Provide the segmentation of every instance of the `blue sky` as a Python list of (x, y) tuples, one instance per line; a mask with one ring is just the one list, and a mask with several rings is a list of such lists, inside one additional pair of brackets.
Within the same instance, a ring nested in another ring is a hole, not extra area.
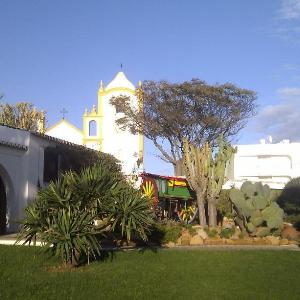
[[(255, 90), (258, 94), (259, 113), (238, 136), (239, 143), (254, 143), (271, 133), (275, 141), (284, 138), (289, 138), (293, 141), (300, 141), (300, 0), (230, 0), (182, 1), (176, 0), (128, 1), (98, 1), (14, 0), (0, 0), (0, 92), (5, 94), (5, 101), (13, 103), (22, 100), (30, 101), (38, 107), (47, 111), (48, 125), (52, 124), (60, 119), (59, 111), (64, 107), (68, 110), (67, 118), (81, 129), (81, 117), (85, 107), (90, 108), (97, 100), (97, 91), (101, 78), (106, 84), (110, 81), (123, 63), (126, 75), (135, 84), (140, 80), (157, 80), (182, 81), (198, 77), (210, 83), (232, 82), (242, 87)], [(147, 141), (146, 146), (146, 169), (153, 172), (168, 173), (171, 169), (153, 156), (154, 148)]]

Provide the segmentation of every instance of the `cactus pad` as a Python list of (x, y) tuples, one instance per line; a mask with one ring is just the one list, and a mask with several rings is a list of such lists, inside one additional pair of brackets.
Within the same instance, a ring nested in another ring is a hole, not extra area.
[(262, 183), (253, 183), (246, 181), (242, 185), (240, 190), (236, 189), (232, 189), (230, 192), (230, 199), (233, 204), (238, 218), (242, 220), (248, 232), (254, 236), (264, 236), (270, 234), (274, 231), (277, 231), (281, 229), (283, 225), (283, 211), (276, 203), (272, 201), (270, 188), (266, 185), (262, 185)]

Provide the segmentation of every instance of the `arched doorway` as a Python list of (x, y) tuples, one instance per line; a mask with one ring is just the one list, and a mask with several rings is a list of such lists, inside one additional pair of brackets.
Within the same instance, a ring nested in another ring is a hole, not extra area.
[(0, 235), (3, 234), (5, 234), (6, 228), (6, 219), (7, 205), (7, 201), (6, 190), (5, 185), (3, 180), (0, 175)]

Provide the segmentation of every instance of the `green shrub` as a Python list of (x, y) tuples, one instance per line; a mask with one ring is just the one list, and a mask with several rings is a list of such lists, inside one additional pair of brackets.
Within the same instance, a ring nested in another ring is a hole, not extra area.
[(207, 234), (209, 238), (213, 238), (217, 236), (218, 234), (217, 230), (215, 228), (211, 229), (207, 228), (204, 228), (204, 229)]
[(41, 241), (44, 245), (47, 252), (48, 251), (53, 255), (61, 257), (62, 261), (65, 263), (77, 264), (80, 257), (84, 254), (88, 257), (100, 254), (100, 245), (96, 238), (96, 234), (101, 233), (96, 230), (94, 223), (94, 217), (88, 212), (81, 211), (74, 207), (70, 206), (66, 208), (53, 209), (51, 213), (49, 209), (41, 205), (41, 201), (38, 200), (25, 209), (25, 217), (22, 223), (21, 230), (18, 237), (18, 242), (25, 237), (25, 243), (29, 242), (35, 244), (37, 240)]
[[(51, 182), (49, 186), (39, 191), (36, 199), (25, 211), (25, 217), (21, 224), (21, 229), (18, 240), (25, 238), (26, 242), (34, 242), (38, 239), (45, 244), (52, 254), (60, 256), (65, 263), (73, 262), (81, 255), (96, 255), (99, 251), (100, 244), (96, 242), (95, 235), (101, 234), (105, 231), (119, 231), (123, 237), (130, 241), (132, 232), (145, 241), (153, 222), (153, 212), (150, 207), (148, 199), (144, 197), (124, 180), (121, 173), (107, 169), (105, 164), (100, 163), (84, 169), (80, 173), (68, 172), (55, 182)], [(102, 221), (100, 226), (95, 225), (96, 220)]]
[(171, 241), (172, 242), (176, 242), (178, 238), (179, 238), (181, 234), (181, 230), (180, 226), (171, 226), (173, 227), (166, 228), (165, 235), (163, 241), (163, 242), (167, 242)]
[(43, 234), (43, 241), (48, 243), (49, 247), (47, 248), (53, 255), (60, 256), (63, 262), (78, 263), (80, 256), (84, 253), (88, 258), (91, 254), (94, 258), (97, 254), (100, 255), (100, 246), (96, 236), (97, 232), (94, 225), (94, 220), (89, 213), (76, 210), (74, 210), (70, 207), (69, 209), (62, 209), (51, 219), (48, 220), (52, 223), (48, 225), (51, 230), (49, 230)]
[(150, 240), (159, 244), (167, 243), (169, 242), (173, 242), (175, 243), (180, 236), (183, 228), (181, 224), (176, 222), (172, 222), (170, 221), (166, 223), (158, 223), (153, 226), (151, 236), (150, 235)]
[(300, 214), (296, 215), (288, 215), (285, 217), (285, 221), (290, 223), (293, 224), (294, 227), (299, 231), (300, 231)]
[(291, 222), (296, 228), (300, 229), (300, 177), (299, 177), (292, 179), (287, 183), (282, 191), (281, 195), (278, 198), (277, 202), (282, 209), (284, 210), (285, 214), (286, 214), (285, 219), (287, 222)]
[(235, 228), (234, 226), (230, 228), (223, 228), (220, 233), (220, 237), (223, 238), (229, 239), (235, 232)]
[(195, 228), (194, 229), (192, 224), (183, 224), (182, 226), (188, 230), (191, 236), (193, 236), (197, 234), (197, 232)]
[(108, 217), (111, 221), (111, 230), (118, 230), (122, 236), (126, 237), (127, 241), (130, 241), (131, 237), (131, 234), (134, 234), (142, 239), (146, 241), (155, 217), (150, 205), (148, 198), (141, 195), (140, 191), (136, 190), (132, 187), (128, 187), (127, 183), (120, 184), (117, 190), (112, 193), (114, 201), (107, 211), (108, 213)]
[(240, 240), (241, 239), (244, 239), (245, 236), (243, 232), (240, 232), (238, 236)]
[(216, 206), (218, 212), (221, 216), (221, 219), (223, 219), (223, 217), (231, 218), (233, 217), (233, 213), (232, 204), (229, 196), (230, 190), (222, 190), (220, 194), (219, 200)]

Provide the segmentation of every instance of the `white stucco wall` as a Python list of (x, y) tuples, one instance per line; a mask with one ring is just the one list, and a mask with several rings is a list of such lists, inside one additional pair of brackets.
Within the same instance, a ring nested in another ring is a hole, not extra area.
[(46, 130), (46, 134), (50, 136), (65, 140), (71, 142), (75, 144), (82, 145), (83, 143), (83, 134), (79, 129), (75, 128), (72, 124), (65, 120), (62, 120), (55, 124), (48, 129)]
[(255, 182), (261, 181), (263, 184), (267, 184), (274, 189), (282, 189), (287, 182), (292, 178), (300, 176), (300, 143), (292, 143), (284, 142), (286, 143), (266, 144), (242, 145), (237, 145), (237, 152), (234, 156), (233, 162), (228, 171), (228, 176), (230, 180), (224, 186), (228, 188), (230, 185), (234, 185), (239, 188), (243, 182), (247, 180)]
[(0, 176), (4, 181), (7, 193), (7, 213), (8, 219), (7, 232), (14, 231), (18, 228), (17, 222), (24, 214), (24, 209), (34, 197), (37, 190), (38, 184), (43, 185), (43, 180), (44, 150), (43, 152), (44, 143), (37, 140), (38, 138), (31, 135), (29, 132), (21, 130), (0, 126), (0, 133), (1, 141), (26, 146), (28, 150), (23, 150), (3, 145), (0, 145)]
[(137, 107), (138, 103), (137, 97), (132, 94), (132, 93), (124, 91), (123, 92), (115, 91), (105, 95), (102, 99), (103, 123), (103, 136), (102, 151), (113, 155), (122, 162), (122, 171), (126, 174), (131, 174), (136, 164), (138, 158), (139, 148), (139, 135), (134, 135), (128, 131), (124, 131), (120, 129), (116, 123), (117, 119), (122, 116), (122, 113), (116, 113), (115, 107), (110, 104), (110, 99), (117, 96), (122, 95), (127, 96), (131, 98), (131, 102), (133, 106)]

